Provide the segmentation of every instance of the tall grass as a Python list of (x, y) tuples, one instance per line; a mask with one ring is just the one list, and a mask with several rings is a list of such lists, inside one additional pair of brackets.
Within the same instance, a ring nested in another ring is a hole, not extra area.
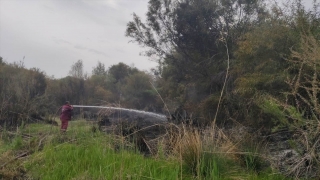
[[(220, 180), (227, 179), (263, 179), (267, 180), (278, 179), (286, 179), (285, 177), (279, 174), (274, 174), (272, 170), (268, 169), (262, 170), (261, 165), (264, 161), (259, 156), (261, 148), (261, 144), (259, 143), (255, 146), (252, 139), (244, 136), (242, 141), (239, 133), (236, 141), (232, 136), (234, 135), (227, 136), (221, 129), (210, 127), (204, 130), (199, 130), (186, 125), (178, 126), (174, 126), (174, 128), (169, 128), (168, 137), (165, 139), (170, 142), (165, 144), (168, 145), (175, 157), (179, 159), (182, 169), (187, 172), (192, 173), (195, 179), (216, 179)], [(242, 142), (247, 145), (242, 146)]]

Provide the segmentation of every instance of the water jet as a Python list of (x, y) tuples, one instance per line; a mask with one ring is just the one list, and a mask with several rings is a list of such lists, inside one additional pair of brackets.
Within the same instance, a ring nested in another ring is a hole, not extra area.
[(167, 117), (165, 115), (144, 111), (132, 109), (123, 108), (119, 107), (101, 106), (97, 106), (79, 105), (73, 105), (73, 107), (86, 108), (92, 108), (107, 109), (114, 110), (122, 113), (129, 114), (130, 114), (131, 117), (138, 117), (149, 120), (150, 118), (151, 122), (154, 117), (155, 119), (153, 120), (158, 121), (163, 121), (163, 122), (167, 121)]

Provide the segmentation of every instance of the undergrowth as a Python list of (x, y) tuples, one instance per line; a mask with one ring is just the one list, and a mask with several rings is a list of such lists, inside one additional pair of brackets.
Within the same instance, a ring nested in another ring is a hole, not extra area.
[[(99, 131), (95, 132), (91, 131), (92, 126), (85, 121), (71, 121), (69, 131), (65, 134), (60, 134), (58, 127), (44, 124), (29, 124), (24, 129), (20, 129), (15, 132), (1, 132), (0, 145), (0, 179), (48, 179), (52, 180), (57, 179), (154, 179), (231, 179), (271, 180), (276, 179), (287, 179), (269, 169), (259, 172), (243, 167), (241, 160), (235, 155), (234, 151), (232, 143), (222, 140), (218, 140), (217, 135), (214, 136), (215, 140), (209, 138), (204, 141), (203, 133), (183, 127), (180, 136), (176, 133), (172, 133), (170, 138), (165, 138), (161, 141), (173, 140), (170, 154), (164, 152), (167, 147), (163, 144), (159, 143), (157, 154), (148, 157), (138, 152), (132, 143), (128, 142), (123, 137), (114, 135), (108, 135)], [(209, 146), (208, 141), (211, 141), (215, 148)], [(229, 147), (220, 146), (224, 145)]]

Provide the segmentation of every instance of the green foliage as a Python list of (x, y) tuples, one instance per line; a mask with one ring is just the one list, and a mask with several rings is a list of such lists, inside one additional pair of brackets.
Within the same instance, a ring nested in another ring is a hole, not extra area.
[(287, 122), (286, 113), (285, 115), (284, 110), (279, 103), (274, 99), (270, 98), (268, 99), (264, 99), (261, 103), (260, 105), (262, 109), (263, 109), (265, 113), (270, 114), (274, 116), (273, 120), (276, 121), (282, 122), (283, 123)]
[[(208, 58), (217, 52), (216, 46), (215, 44), (219, 38), (220, 32), (224, 30), (229, 32), (231, 28), (230, 24), (236, 23), (234, 26), (245, 27), (250, 21), (250, 17), (254, 16), (261, 12), (259, 1), (250, 1), (241, 2), (241, 6), (239, 1), (227, 1), (223, 0), (213, 1), (208, 0), (186, 1), (180, 1), (150, 0), (149, 3), (146, 23), (142, 23), (139, 17), (134, 14), (133, 17), (133, 21), (129, 22), (127, 25), (126, 35), (139, 44), (150, 49), (146, 54), (149, 55), (156, 55), (162, 59), (164, 55), (167, 57), (172, 57), (173, 53), (185, 54), (191, 56), (198, 53), (204, 55)], [(241, 21), (239, 21), (238, 13), (239, 11), (243, 12), (241, 15)], [(167, 47), (171, 47), (172, 49), (167, 49)]]
[(124, 81), (127, 76), (128, 78), (128, 76), (138, 72), (138, 69), (134, 67), (131, 67), (123, 63), (119, 63), (116, 65), (114, 65), (110, 67), (108, 71), (108, 75), (112, 76), (114, 80), (114, 84)]
[(236, 86), (233, 90), (236, 92), (246, 96), (252, 96), (256, 93), (266, 92), (278, 96), (280, 92), (284, 91), (287, 87), (284, 82), (286, 77), (284, 71), (288, 66), (288, 64), (284, 57), (288, 57), (290, 53), (290, 48), (298, 43), (297, 38), (289, 28), (284, 25), (287, 23), (278, 18), (276, 19), (271, 18), (268, 22), (257, 25), (253, 30), (246, 33), (238, 43), (238, 47), (235, 53), (237, 58), (231, 72), (236, 76), (235, 82)]
[[(254, 127), (258, 128), (262, 126), (275, 129), (287, 127), (291, 123), (297, 125), (303, 121), (302, 117), (311, 112), (305, 103), (301, 103), (300, 97), (287, 95), (292, 90), (296, 93), (300, 93), (301, 97), (307, 98), (307, 92), (301, 88), (293, 90), (296, 87), (301, 86), (294, 82), (300, 78), (299, 71), (300, 65), (294, 60), (296, 66), (292, 66), (292, 62), (288, 61), (293, 54), (300, 49), (310, 49), (307, 44), (300, 41), (301, 32), (308, 34), (312, 32), (316, 34), (316, 22), (318, 18), (316, 11), (307, 12), (301, 4), (297, 1), (289, 5), (287, 11), (275, 6), (265, 16), (265, 21), (260, 21), (242, 36), (237, 43), (237, 47), (234, 52), (235, 56), (235, 60), (232, 64), (231, 76), (235, 77), (232, 92), (233, 96), (239, 96), (237, 99), (245, 102), (239, 102), (238, 111), (228, 107), (230, 117), (240, 117), (248, 122), (254, 120), (258, 122)], [(303, 65), (303, 71), (308, 72), (308, 76), (312, 77), (315, 71)], [(297, 56), (304, 60), (307, 56), (307, 53), (301, 56)], [(295, 107), (298, 103), (300, 108)], [(306, 81), (307, 85), (311, 80)], [(309, 43), (313, 41), (308, 40)], [(319, 52), (315, 50), (312, 52)]]
[(106, 76), (107, 74), (107, 72), (105, 68), (105, 65), (99, 61), (98, 62), (97, 66), (93, 68), (92, 73), (92, 75), (99, 76)]
[[(168, 97), (168, 100), (180, 103), (186, 103), (190, 101), (199, 103), (209, 95), (221, 90), (223, 82), (221, 76), (225, 75), (225, 71), (227, 54), (225, 46), (227, 45), (230, 49), (234, 48), (234, 42), (242, 34), (244, 29), (248, 29), (258, 15), (264, 11), (261, 7), (260, 1), (231, 1), (219, 0), (215, 1), (207, 0), (175, 1), (155, 0), (150, 0), (146, 23), (143, 23), (139, 17), (134, 14), (133, 20), (127, 24), (126, 36), (131, 38), (140, 45), (147, 48), (146, 55), (158, 57), (160, 73), (165, 82), (160, 84), (161, 88), (161, 93)], [(191, 90), (192, 94), (191, 99), (189, 95)], [(230, 56), (234, 53), (230, 50)], [(237, 14), (241, 11), (241, 15)]]
[(48, 89), (48, 95), (50, 95), (57, 100), (58, 104), (59, 105), (63, 104), (66, 100), (70, 101), (73, 104), (80, 104), (80, 103), (85, 92), (85, 81), (82, 79), (74, 77), (69, 76), (64, 78), (63, 78), (58, 81), (53, 81), (52, 83), (53, 87), (50, 89)]
[(134, 107), (140, 109), (144, 108), (145, 107), (150, 107), (150, 109), (153, 105), (155, 109), (156, 92), (151, 87), (152, 80), (151, 76), (143, 72), (139, 72), (129, 76), (125, 79), (126, 84), (125, 82), (121, 88), (121, 90), (123, 98), (123, 103), (128, 107)]

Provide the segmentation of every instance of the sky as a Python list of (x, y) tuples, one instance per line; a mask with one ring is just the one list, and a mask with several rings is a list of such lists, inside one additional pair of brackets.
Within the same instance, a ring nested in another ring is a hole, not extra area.
[(31, 68), (35, 67), (45, 72), (49, 76), (60, 78), (67, 76), (71, 68), (72, 64), (81, 59), (83, 61), (84, 71), (90, 74), (99, 61), (105, 64), (106, 68), (122, 62), (130, 66), (134, 66), (141, 70), (147, 70), (158, 65), (144, 56), (139, 55), (144, 49), (135, 43), (128, 43), (131, 39), (125, 36), (126, 24), (133, 19), (131, 14), (135, 13), (144, 18), (147, 11), (148, 0), (0, 0), (0, 56), (8, 63), (23, 61), (26, 68)]
[[(9, 63), (22, 61), (27, 69), (35, 67), (45, 72), (49, 76), (60, 78), (67, 76), (73, 64), (79, 60), (83, 60), (84, 71), (90, 74), (99, 61), (107, 68), (120, 62), (136, 67), (141, 70), (149, 70), (158, 64), (149, 60), (148, 57), (140, 56), (140, 52), (145, 50), (135, 43), (128, 43), (131, 39), (125, 36), (126, 24), (133, 19), (131, 14), (135, 13), (143, 19), (147, 11), (148, 0), (0, 0), (0, 55), (5, 61)], [(311, 4), (312, 0), (305, 0), (306, 4)]]

